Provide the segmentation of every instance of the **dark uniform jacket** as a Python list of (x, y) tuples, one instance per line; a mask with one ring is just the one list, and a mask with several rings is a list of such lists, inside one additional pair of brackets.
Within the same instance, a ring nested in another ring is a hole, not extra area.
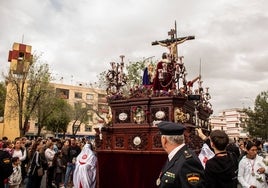
[(185, 145), (177, 152), (171, 160), (171, 161), (167, 162), (165, 166), (163, 168), (159, 178), (157, 182), (160, 188), (203, 188), (205, 187), (204, 174), (203, 166), (202, 165), (196, 154)]

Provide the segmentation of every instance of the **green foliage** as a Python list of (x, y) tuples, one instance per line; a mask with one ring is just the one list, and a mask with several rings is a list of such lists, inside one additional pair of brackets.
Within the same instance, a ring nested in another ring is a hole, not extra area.
[(4, 115), (5, 104), (6, 94), (6, 86), (4, 82), (0, 82), (0, 117), (3, 117)]
[(251, 136), (257, 137), (265, 139), (268, 139), (268, 91), (266, 92), (262, 92), (256, 97), (255, 102), (254, 110), (250, 109), (244, 109), (244, 112), (248, 115), (248, 119), (246, 121), (247, 126), (247, 130)]
[(14, 73), (11, 70), (7, 76), (5, 76), (7, 82), (11, 87), (10, 92), (6, 95), (14, 112), (9, 111), (9, 118), (13, 118), (10, 116), (18, 115), (19, 122), (20, 136), (23, 136), (27, 130), (29, 121), (35, 110), (39, 102), (46, 93), (46, 91), (52, 78), (50, 73), (48, 64), (45, 64), (39, 61), (40, 56), (35, 55), (32, 63), (28, 70), (18, 73)]
[[(128, 92), (130, 88), (141, 85), (142, 83), (143, 72), (148, 64), (152, 64), (154, 66), (156, 65), (156, 61), (155, 63), (152, 62), (152, 58), (154, 57), (151, 57), (147, 58), (142, 61), (133, 62), (129, 62), (126, 66), (127, 83), (125, 87), (124, 89), (123, 87), (123, 93), (127, 93)], [(98, 76), (98, 86), (103, 89), (107, 89), (108, 85), (106, 77), (107, 71), (102, 71)]]
[(46, 129), (52, 131), (56, 133), (61, 133), (61, 132), (65, 133), (67, 130), (68, 125), (71, 120), (71, 115), (72, 107), (68, 104), (66, 100), (59, 98), (55, 98), (54, 104), (53, 107), (53, 113), (49, 115), (49, 116), (46, 120)]
[[(72, 117), (74, 121), (72, 127), (72, 134), (75, 135), (76, 135), (76, 134), (79, 129), (81, 125), (81, 124), (86, 123), (89, 119), (88, 111), (93, 107), (90, 106), (93, 106), (82, 102), (78, 102), (76, 103), (75, 103)], [(75, 126), (78, 125), (77, 127)]]
[(94, 88), (98, 87), (96, 88), (105, 89), (108, 87), (108, 83), (106, 77), (107, 71), (104, 71), (102, 72), (97, 76), (98, 80), (99, 81), (95, 83), (97, 84), (94, 86)]
[(38, 125), (38, 129), (37, 136), (40, 136), (41, 131), (43, 127), (46, 127), (48, 119), (54, 113), (57, 108), (54, 108), (58, 106), (59, 100), (58, 96), (56, 95), (55, 88), (53, 87), (47, 87), (45, 92), (43, 96), (39, 100), (34, 112), (32, 115), (32, 117), (38, 120), (37, 127)]
[(27, 78), (27, 90), (26, 103), (25, 105), (26, 107), (24, 111), (24, 114), (26, 117), (31, 116), (39, 101), (41, 101), (43, 97), (44, 99), (46, 94), (49, 89), (49, 83), (51, 80), (51, 78), (48, 64), (33, 64), (30, 69)]
[(126, 66), (128, 81), (127, 81), (130, 86), (132, 87), (136, 85), (141, 85), (142, 83), (142, 75), (144, 68), (145, 70), (146, 64), (145, 66), (145, 61), (139, 61), (137, 62), (130, 62), (128, 66)]

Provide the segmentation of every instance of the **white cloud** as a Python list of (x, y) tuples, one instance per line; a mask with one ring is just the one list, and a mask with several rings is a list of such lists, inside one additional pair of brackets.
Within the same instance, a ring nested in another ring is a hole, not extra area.
[(188, 79), (194, 78), (199, 72), (199, 62), (202, 61), (202, 76), (204, 80), (204, 87), (209, 86), (212, 97), (212, 104), (216, 113), (224, 108), (242, 107), (241, 97), (254, 99), (261, 91), (267, 91), (268, 75), (267, 58), (268, 50), (268, 35), (266, 35), (268, 19), (268, 13), (266, 9), (268, 2), (264, 0), (255, 1), (247, 0), (224, 0), (216, 1), (210, 0), (198, 1), (190, 0), (186, 1), (180, 0), (165, 1), (161, 0), (148, 1), (140, 0), (93, 0), (89, 1), (85, 0), (76, 1), (68, 0), (48, 0), (44, 1), (28, 0), (22, 1), (11, 0), (0, 2), (0, 10), (1, 14), (0, 21), (1, 26), (0, 43), (0, 60), (2, 64), (0, 71), (6, 71), (9, 65), (7, 61), (8, 52), (12, 47), (13, 42), (21, 42), (24, 35), (24, 43), (31, 45), (36, 53), (43, 53), (42, 59), (50, 65), (54, 74), (59, 78), (63, 77), (67, 80), (90, 82), (95, 81), (98, 74), (109, 67), (109, 62), (118, 61), (121, 54), (126, 55), (126, 62), (140, 60), (146, 57), (155, 56), (155, 60), (160, 59), (162, 52), (167, 51), (159, 46), (151, 46), (151, 42), (167, 38), (167, 32), (174, 27), (174, 21), (177, 20), (178, 36), (195, 35), (196, 39), (182, 44), (179, 49), (180, 53), (185, 56), (185, 64), (189, 74)]

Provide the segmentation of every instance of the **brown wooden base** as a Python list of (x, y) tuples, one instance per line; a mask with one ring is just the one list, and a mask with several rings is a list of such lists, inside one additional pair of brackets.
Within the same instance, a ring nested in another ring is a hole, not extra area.
[(163, 153), (164, 154), (148, 154), (112, 153), (100, 152), (97, 154), (98, 160), (99, 169), (98, 176), (98, 188), (156, 188), (156, 181), (167, 158), (167, 154)]

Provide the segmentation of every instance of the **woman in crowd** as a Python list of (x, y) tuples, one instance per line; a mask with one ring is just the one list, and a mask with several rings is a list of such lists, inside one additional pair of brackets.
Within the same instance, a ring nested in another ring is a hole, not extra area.
[(47, 145), (47, 149), (45, 151), (45, 156), (48, 164), (47, 175), (47, 186), (48, 188), (52, 188), (52, 182), (54, 178), (54, 170), (53, 161), (55, 154), (55, 152), (53, 148), (53, 142), (49, 142)]
[(43, 143), (41, 139), (38, 139), (33, 145), (30, 152), (30, 171), (29, 169), (27, 188), (40, 188), (41, 184), (41, 181), (43, 176), (42, 171), (43, 166), (46, 164), (46, 160), (44, 154), (43, 147)]
[[(70, 144), (70, 140), (68, 139), (66, 140), (65, 140), (61, 149), (62, 157), (62, 164), (64, 167), (62, 174), (63, 172), (64, 176), (66, 172), (66, 168), (68, 160), (68, 151)], [(63, 177), (63, 181), (64, 179), (66, 177)]]
[(22, 181), (23, 181), (26, 175), (26, 169), (25, 162), (27, 155), (27, 151), (23, 144), (21, 144), (21, 142), (19, 138), (16, 138), (14, 144), (15, 142), (14, 147), (12, 158), (13, 157), (18, 157), (20, 159), (21, 163), (21, 167)]

